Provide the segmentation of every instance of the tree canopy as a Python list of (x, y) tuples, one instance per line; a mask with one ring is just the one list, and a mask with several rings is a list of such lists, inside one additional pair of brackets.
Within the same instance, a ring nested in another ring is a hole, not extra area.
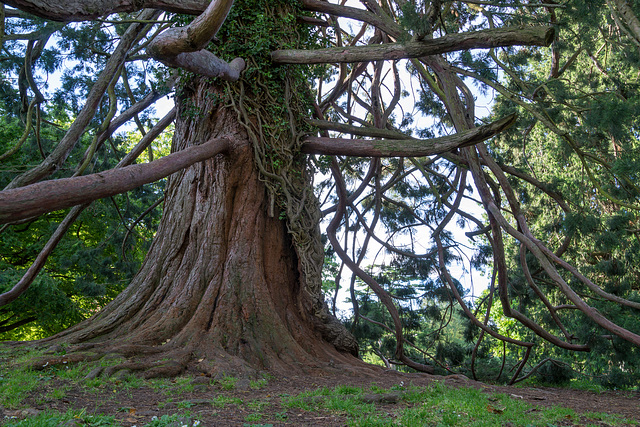
[[(512, 383), (536, 372), (549, 372), (556, 380), (567, 365), (593, 375), (602, 374), (604, 360), (616, 372), (639, 376), (640, 242), (638, 177), (640, 9), (626, 0), (524, 2), (517, 0), (485, 1), (392, 1), (248, 0), (111, 2), (76, 0), (60, 5), (34, 0), (3, 0), (0, 162), (0, 219), (1, 227), (0, 331), (16, 331), (25, 324), (37, 325), (50, 334), (94, 313), (123, 289), (139, 266), (158, 223), (163, 177), (174, 179), (206, 160), (239, 157), (238, 131), (245, 133), (267, 199), (264, 215), (284, 223), (294, 248), (296, 267), (311, 301), (307, 310), (323, 320), (314, 326), (340, 351), (356, 354), (355, 346), (326, 319), (339, 314), (338, 294), (348, 293), (352, 311), (341, 314), (347, 329), (359, 340), (360, 356), (423, 371), (467, 369), (473, 375), (502, 374), (506, 357), (515, 366), (509, 376)], [(473, 297), (462, 284), (473, 271), (483, 271), (488, 289)], [(197, 128), (209, 114), (219, 130), (234, 119), (241, 125), (231, 133)], [(169, 155), (165, 142), (173, 120), (177, 128)], [(177, 111), (157, 102), (168, 94), (175, 96)], [(162, 220), (170, 217), (181, 199), (172, 198)], [(51, 320), (53, 310), (62, 310), (69, 318)], [(191, 180), (207, 182), (205, 168)]]

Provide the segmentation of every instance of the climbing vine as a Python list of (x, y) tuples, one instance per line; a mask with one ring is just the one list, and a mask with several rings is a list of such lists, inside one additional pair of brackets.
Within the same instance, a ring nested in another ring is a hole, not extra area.
[(322, 40), (298, 22), (303, 12), (297, 0), (236, 0), (225, 23), (210, 47), (215, 54), (228, 61), (241, 56), (246, 62), (246, 68), (238, 82), (227, 83), (224, 88), (224, 102), (236, 111), (240, 122), (245, 128), (253, 147), (256, 166), (267, 189), (270, 202), (269, 215), (287, 221), (288, 230), (295, 245), (307, 290), (312, 298), (316, 317), (324, 318), (324, 300), (321, 290), (321, 273), (324, 254), (318, 226), (320, 214), (311, 183), (313, 176), (305, 156), (300, 153), (302, 138), (310, 129), (303, 119), (310, 116), (312, 97), (308, 84), (308, 71), (298, 67), (273, 64), (269, 53), (277, 49), (318, 47)]

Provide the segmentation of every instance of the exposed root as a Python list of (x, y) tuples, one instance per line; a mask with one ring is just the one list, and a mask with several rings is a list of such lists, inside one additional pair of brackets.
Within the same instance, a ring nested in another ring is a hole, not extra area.
[[(108, 345), (97, 343), (70, 346), (65, 349), (60, 343), (47, 348), (48, 353), (27, 362), (26, 366), (39, 371), (59, 367), (67, 367), (79, 363), (88, 363), (93, 365), (83, 380), (88, 381), (100, 378), (123, 378), (129, 375), (135, 375), (144, 379), (161, 378), (172, 378), (188, 372), (218, 380), (228, 377), (251, 379), (258, 379), (264, 377), (264, 372), (258, 369), (239, 356), (232, 355), (221, 349), (209, 349), (204, 353), (191, 349), (167, 345), (153, 346), (131, 345)], [(380, 368), (365, 364), (357, 359), (348, 359), (352, 362), (345, 364), (346, 360), (331, 360), (327, 363), (319, 361), (299, 364), (299, 373), (313, 376), (340, 375), (375, 376), (380, 374)], [(289, 373), (296, 371), (296, 366), (291, 366)], [(280, 368), (274, 374), (284, 373)]]
[(63, 365), (68, 365), (83, 362), (90, 362), (98, 360), (103, 357), (101, 355), (94, 353), (89, 353), (81, 352), (79, 353), (74, 353), (62, 355), (46, 356), (39, 357), (30, 361), (27, 365), (31, 369), (39, 371), (56, 366)]

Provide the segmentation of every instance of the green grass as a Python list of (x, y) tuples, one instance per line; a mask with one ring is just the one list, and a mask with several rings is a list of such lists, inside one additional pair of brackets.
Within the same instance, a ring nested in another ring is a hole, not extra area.
[(19, 406), (26, 397), (42, 383), (41, 376), (37, 373), (30, 370), (22, 369), (18, 369), (10, 371), (8, 369), (0, 374), (0, 405), (11, 409)]
[(222, 408), (228, 405), (241, 405), (243, 404), (243, 400), (239, 398), (231, 397), (230, 397), (219, 395), (214, 398), (211, 402), (213, 406), (218, 408)]
[[(30, 419), (10, 421), (3, 426), (8, 427), (58, 427), (72, 420), (78, 420), (83, 426), (90, 427), (121, 427), (122, 424), (117, 421), (115, 417), (111, 416), (97, 415), (91, 415), (87, 414), (83, 411), (77, 411), (71, 410), (64, 413), (50, 411), (44, 412)], [(182, 414), (164, 415), (160, 417), (154, 417), (151, 422), (140, 426), (142, 427), (169, 427), (178, 425), (189, 427), (195, 427), (202, 426), (202, 423), (187, 412)]]
[(270, 402), (263, 400), (257, 399), (247, 402), (246, 405), (247, 407), (254, 411), (261, 411), (267, 407), (271, 404)]
[(266, 386), (268, 382), (267, 379), (263, 378), (264, 379), (256, 380), (251, 380), (250, 383), (250, 387), (255, 390), (261, 389), (262, 388)]
[(258, 422), (262, 420), (263, 416), (262, 414), (256, 413), (252, 413), (254, 414), (250, 414), (245, 417), (245, 421), (250, 422)]
[(502, 425), (508, 422), (515, 426), (551, 426), (570, 420), (589, 419), (596, 425), (600, 422), (605, 422), (610, 425), (639, 425), (620, 417), (603, 414), (577, 415), (573, 410), (560, 407), (544, 408), (536, 408), (526, 403), (503, 394), (487, 394), (473, 388), (450, 388), (437, 381), (428, 387), (395, 387), (389, 390), (372, 387), (367, 393), (400, 393), (401, 401), (399, 405), (386, 406), (383, 411), (374, 404), (362, 402), (360, 398), (365, 392), (358, 387), (340, 386), (333, 389), (323, 388), (302, 393), (300, 395), (283, 397), (283, 406), (312, 412), (321, 411), (345, 417), (350, 426), (372, 427), (381, 426), (459, 426), (488, 427)]
[(233, 390), (238, 380), (238, 378), (227, 376), (223, 377), (219, 382), (221, 386), (224, 390)]
[[(302, 411), (323, 416), (327, 414), (339, 417), (351, 426), (454, 426), (475, 427), (503, 425), (509, 423), (514, 426), (552, 426), (570, 423), (577, 425), (640, 425), (617, 416), (602, 414), (578, 414), (566, 408), (536, 408), (522, 401), (503, 394), (487, 394), (473, 388), (450, 388), (440, 381), (420, 388), (399, 383), (387, 390), (374, 385), (368, 388), (340, 385), (333, 388), (324, 387), (306, 391), (294, 396), (285, 395), (249, 400), (224, 395), (236, 389), (237, 378), (226, 377), (215, 382), (222, 391), (210, 401), (213, 407), (230, 412), (239, 407), (248, 412), (244, 420), (247, 425), (266, 425), (261, 423), (281, 423), (295, 420), (293, 414)], [(96, 364), (84, 363), (52, 367), (42, 371), (35, 371), (21, 367), (20, 363), (26, 363), (33, 357), (41, 356), (38, 352), (18, 352), (11, 355), (1, 351), (0, 359), (0, 406), (9, 409), (23, 409), (28, 396), (43, 404), (63, 399), (71, 388), (81, 388), (86, 392), (98, 392), (101, 400), (116, 399), (124, 393), (132, 393), (133, 389), (148, 387), (165, 396), (165, 401), (159, 404), (162, 409), (170, 403), (181, 413), (155, 419), (144, 427), (162, 427), (189, 419), (183, 412), (196, 404), (184, 399), (183, 394), (194, 391), (193, 378), (188, 376), (167, 380), (144, 380), (130, 374), (114, 378), (83, 379)], [(70, 411), (66, 413), (46, 412), (22, 421), (8, 420), (6, 426), (58, 426), (79, 417), (86, 426), (119, 426), (114, 417)], [(366, 403), (364, 395), (392, 393), (400, 397), (397, 404), (382, 404)], [(268, 387), (267, 378), (250, 382), (252, 390)], [(598, 392), (585, 383), (575, 382), (569, 386)], [(110, 364), (121, 362), (112, 359), (104, 362)], [(189, 423), (198, 421), (190, 419)]]
[(115, 417), (111, 416), (97, 415), (88, 415), (83, 411), (77, 411), (71, 410), (64, 413), (46, 411), (34, 417), (23, 420), (9, 420), (4, 427), (57, 427), (67, 422), (75, 419), (81, 422), (83, 426), (98, 427), (118, 427), (121, 425), (115, 421)]
[(187, 400), (182, 400), (184, 401), (177, 402), (176, 405), (178, 408), (183, 409), (187, 409), (192, 407), (196, 405), (196, 404), (192, 402)]
[(63, 385), (55, 388), (50, 391), (46, 394), (46, 399), (49, 400), (59, 400), (63, 398), (67, 395), (67, 393), (71, 388), (71, 386), (67, 385)]

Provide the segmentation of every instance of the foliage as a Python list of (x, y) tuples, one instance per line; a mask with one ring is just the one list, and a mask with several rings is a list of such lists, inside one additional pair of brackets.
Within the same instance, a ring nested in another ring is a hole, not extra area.
[[(0, 309), (0, 340), (27, 340), (45, 337), (60, 331), (95, 313), (124, 289), (139, 268), (157, 227), (161, 211), (156, 209), (143, 216), (143, 212), (162, 196), (163, 181), (112, 198), (98, 201), (84, 211), (49, 258), (45, 267), (25, 294), (13, 303)], [(112, 36), (119, 27), (95, 22), (69, 25), (63, 27), (34, 60), (33, 75), (38, 76), (52, 75), (61, 85), (51, 87), (44, 77), (35, 77), (49, 101), (37, 105), (37, 121), (34, 114), (28, 114), (26, 93), (21, 93), (9, 82), (17, 77), (23, 85), (25, 45), (21, 40), (5, 41), (1, 62), (3, 90), (0, 95), (0, 155), (8, 152), (25, 135), (25, 142), (16, 153), (3, 159), (0, 171), (0, 187), (5, 187), (17, 173), (36, 165), (53, 150), (79, 112), (82, 104), (93, 83), (96, 69), (100, 69), (112, 48)], [(9, 290), (21, 279), (67, 212), (52, 213), (11, 227), (3, 227), (0, 232), (0, 293)], [(113, 168), (139, 138), (134, 131), (116, 133), (96, 151), (89, 169), (96, 172)], [(131, 84), (124, 78), (116, 87), (120, 109), (125, 109), (149, 90), (146, 70), (134, 62), (126, 66), (126, 74)], [(23, 20), (7, 19), (7, 31), (18, 33), (59, 29), (60, 25), (38, 19)], [(73, 165), (82, 163), (85, 151), (94, 140), (87, 132), (70, 156), (67, 166), (54, 173), (55, 178), (68, 177), (78, 170)], [(94, 126), (98, 126), (106, 117), (109, 107), (105, 100), (94, 119)], [(137, 117), (140, 122), (149, 124), (152, 111), (146, 110)], [(30, 126), (36, 130), (25, 134), (25, 126)], [(156, 142), (160, 151), (166, 142)], [(89, 54), (93, 50), (104, 54)]]
[[(557, 10), (555, 14), (562, 31), (553, 51), (531, 56), (526, 50), (501, 52), (501, 60), (511, 65), (512, 74), (501, 82), (508, 90), (529, 93), (526, 104), (504, 95), (498, 97), (494, 109), (496, 116), (515, 110), (520, 114), (518, 124), (499, 137), (491, 147), (500, 161), (532, 175), (547, 186), (545, 192), (521, 179), (512, 184), (525, 206), (530, 228), (552, 248), (559, 248), (565, 238), (570, 244), (562, 256), (606, 292), (631, 301), (640, 301), (637, 221), (639, 191), (635, 183), (640, 165), (637, 160), (640, 105), (640, 88), (636, 78), (638, 51), (620, 32), (607, 6), (598, 2), (576, 2), (569, 7)], [(638, 348), (608, 334), (577, 310), (558, 310), (565, 328), (591, 347), (591, 353), (575, 353), (541, 342), (539, 353), (530, 366), (547, 356), (564, 362), (546, 364), (536, 374), (549, 382), (562, 382), (574, 375), (586, 375), (601, 383), (621, 387), (633, 385), (640, 379), (640, 355)], [(523, 271), (517, 242), (509, 242), (509, 292), (512, 304), (528, 315), (536, 318), (550, 330), (562, 335), (562, 330), (529, 286)], [(619, 324), (638, 334), (637, 310), (596, 297), (588, 301), (599, 312), (606, 313)], [(561, 306), (564, 299), (536, 259), (527, 252), (526, 261), (535, 282), (545, 293), (553, 305)], [(580, 295), (590, 291), (586, 286), (564, 270), (563, 276)], [(558, 55), (564, 61), (562, 69), (549, 79), (548, 72), (552, 59), (550, 53)], [(513, 324), (512, 335), (535, 341), (535, 336), (520, 324)], [(563, 199), (563, 205), (552, 202), (554, 194)], [(564, 363), (570, 364), (578, 372), (570, 373)]]
[[(298, 256), (300, 274), (313, 301), (310, 312), (324, 321), (328, 318), (320, 288), (335, 291), (329, 304), (337, 314), (338, 295), (348, 292), (353, 310), (345, 319), (368, 359), (379, 358), (384, 365), (438, 372), (455, 371), (511, 383), (535, 376), (544, 382), (561, 383), (585, 376), (608, 386), (628, 387), (640, 380), (640, 325), (636, 319), (640, 304), (639, 149), (640, 86), (637, 75), (639, 41), (610, 2), (581, 0), (561, 3), (404, 1), (368, 2), (362, 23), (342, 17), (355, 12), (331, 2), (340, 12), (309, 14), (298, 1), (237, 0), (209, 49), (225, 60), (242, 57), (248, 65), (238, 83), (212, 82), (208, 97), (235, 110), (252, 143), (256, 165), (271, 197), (268, 215), (285, 220)], [(132, 15), (113, 15), (109, 19), (62, 25), (35, 19), (7, 18), (0, 81), (0, 151), (5, 154), (0, 184), (7, 185), (21, 172), (41, 162), (79, 117), (88, 95)], [(161, 183), (93, 205), (76, 223), (24, 298), (0, 309), (0, 329), (9, 339), (49, 335), (95, 312), (122, 289), (139, 266), (160, 213), (142, 214), (161, 195)], [(117, 134), (98, 144), (98, 136), (112, 121), (114, 112), (157, 90), (168, 73), (154, 61), (141, 62), (137, 51), (163, 28), (188, 25), (194, 18), (167, 13), (160, 22), (148, 22), (127, 62), (113, 79), (92, 121), (63, 166), (52, 177), (112, 169), (151, 124), (152, 108), (135, 115), (136, 130)], [(423, 139), (457, 134), (518, 112), (517, 123), (491, 141), (417, 158), (406, 157), (302, 156), (305, 138), (318, 134), (335, 143), (358, 138), (402, 140), (428, 145)], [(555, 28), (552, 46), (525, 40), (486, 50), (466, 49), (427, 57), (343, 64), (338, 51), (410, 41), (418, 43), (472, 32), (531, 27), (545, 25)], [(11, 288), (29, 267), (62, 216), (55, 212), (29, 222), (3, 228), (0, 246), (0, 291)], [(337, 46), (335, 63), (303, 68), (274, 63), (271, 52), (282, 49), (317, 49)], [(488, 289), (478, 297), (467, 293), (462, 279), (478, 269), (484, 273)], [(326, 408), (351, 414), (374, 409), (335, 398)], [(198, 77), (183, 72), (175, 97), (187, 100)], [(47, 80), (29, 78), (33, 70), (60, 75), (60, 84), (50, 93)], [(476, 109), (476, 97), (493, 97), (490, 116), (481, 118)], [(204, 113), (190, 104), (181, 113), (192, 118)], [(318, 225), (326, 215), (326, 239), (322, 242)], [(433, 422), (456, 423), (450, 412)], [(35, 44), (26, 33), (32, 31), (42, 35)], [(318, 130), (308, 124), (311, 116), (317, 119)], [(54, 33), (55, 47), (45, 47)], [(408, 422), (423, 414), (406, 414)], [(640, 16), (637, 4), (628, 13)], [(472, 240), (472, 250), (461, 230)]]

